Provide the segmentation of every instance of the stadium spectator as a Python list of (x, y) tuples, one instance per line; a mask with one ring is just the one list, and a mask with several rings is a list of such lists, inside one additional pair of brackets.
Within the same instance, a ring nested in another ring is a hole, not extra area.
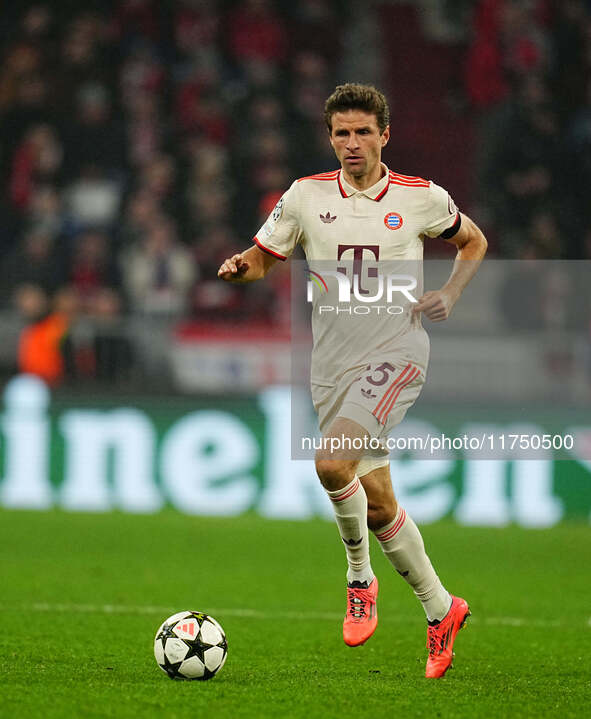
[(148, 189), (137, 190), (128, 198), (123, 215), (118, 237), (120, 246), (125, 247), (130, 247), (139, 241), (147, 232), (149, 228), (158, 218), (161, 210), (158, 200)]
[(188, 306), (188, 294), (197, 274), (197, 267), (192, 261), (190, 253), (177, 239), (175, 229), (171, 221), (161, 216), (148, 230), (145, 236), (130, 248), (123, 251), (120, 257), (123, 284), (128, 296), (132, 310), (138, 313), (163, 318), (183, 315)]
[(109, 90), (104, 84), (88, 83), (81, 86), (77, 93), (77, 111), (72, 121), (67, 124), (65, 136), (66, 156), (66, 169), (69, 177), (76, 177), (81, 170), (90, 165), (102, 168), (107, 174), (114, 174), (122, 171), (126, 163), (126, 157), (124, 141), (124, 130), (119, 120), (114, 117)]
[(229, 19), (229, 46), (233, 56), (238, 62), (260, 61), (270, 64), (280, 64), (287, 58), (288, 44), (288, 34), (284, 21), (274, 8), (272, 3), (267, 0), (243, 0), (242, 4), (233, 10)]
[(162, 18), (158, 7), (158, 3), (153, 0), (122, 0), (116, 9), (113, 26), (119, 41), (126, 45), (130, 45), (137, 40), (149, 40), (156, 44), (162, 39), (164, 23), (161, 23)]
[(2, 295), (5, 304), (9, 304), (15, 296), (21, 286), (33, 286), (50, 296), (65, 282), (65, 261), (66, 253), (60, 245), (59, 239), (55, 239), (52, 235), (39, 228), (31, 230), (23, 236), (17, 246), (13, 248), (5, 258), (2, 264)]
[(65, 12), (64, 32), (61, 38), (60, 54), (56, 75), (53, 79), (56, 105), (67, 118), (79, 112), (85, 99), (80, 93), (84, 88), (92, 87), (103, 88), (103, 96), (107, 95), (104, 88), (113, 86), (117, 73), (116, 59), (117, 55), (107, 31), (105, 19), (99, 14), (85, 11), (73, 16)]
[(181, 213), (181, 201), (177, 186), (177, 164), (171, 154), (157, 154), (148, 161), (140, 168), (137, 180), (137, 187), (152, 196), (161, 210), (171, 217), (178, 217)]
[(122, 191), (121, 183), (117, 179), (107, 176), (100, 166), (89, 164), (81, 170), (77, 178), (65, 189), (65, 199), (69, 217), (75, 226), (80, 227), (99, 226), (105, 228), (111, 228), (114, 224), (118, 214)]
[(93, 295), (92, 310), (92, 341), (91, 346), (93, 358), (93, 376), (96, 380), (111, 383), (128, 381), (133, 371), (135, 358), (132, 344), (126, 330), (122, 315), (121, 297), (113, 288), (102, 287)]
[[(523, 2), (516, 0), (482, 0), (476, 7), (473, 18), (473, 40), (466, 58), (466, 89), (473, 106), (488, 112), (480, 117), (479, 140), (480, 199), (498, 240), (498, 246), (504, 256), (517, 257), (524, 253), (547, 257), (550, 247), (547, 234), (561, 239), (555, 257), (575, 258), (588, 256), (583, 239), (589, 216), (588, 201), (583, 197), (587, 179), (585, 144), (585, 99), (590, 70), (589, 31), (591, 16), (588, 6), (579, 0), (569, 0), (563, 3)], [(531, 244), (531, 227), (539, 227), (540, 211), (553, 218), (538, 242)]]
[(195, 90), (192, 85), (185, 85), (181, 90), (178, 100), (178, 119), (181, 129), (187, 133), (195, 134), (203, 138), (207, 141), (224, 145), (229, 141), (230, 124), (227, 110), (218, 93), (207, 88), (200, 91)]
[[(291, 52), (295, 53), (304, 48), (321, 55), (332, 63), (336, 63), (341, 52), (340, 39), (339, 35), (342, 25), (336, 12), (335, 5), (328, 0), (302, 0), (290, 7), (292, 16), (290, 24), (290, 34)], [(330, 28), (331, 42), (326, 42), (326, 28)]]
[(53, 128), (48, 125), (35, 125), (27, 132), (22, 141), (17, 147), (12, 158), (12, 164), (9, 181), (9, 194), (13, 207), (18, 211), (26, 210), (36, 183), (55, 181), (62, 165), (63, 153), (62, 147)]
[(19, 342), (18, 355), (18, 363), (19, 371), (37, 375), (51, 385), (59, 384), (69, 372), (67, 368), (73, 366), (73, 360), (66, 345), (66, 338), (77, 310), (75, 295), (67, 288), (63, 288), (56, 294), (51, 311), (46, 313), (47, 298), (43, 291), (33, 286), (24, 286), (19, 289), (18, 303), (29, 323), (22, 331)]
[(544, 33), (540, 23), (541, 9), (542, 2), (520, 2), (513, 0), (485, 0), (479, 3), (474, 16), (474, 34), (472, 44), (466, 58), (466, 78), (468, 94), (475, 105), (482, 107), (493, 105), (503, 100), (509, 95), (511, 83), (515, 78), (540, 70), (546, 59), (546, 45)]
[(26, 225), (35, 230), (53, 237), (69, 232), (69, 225), (66, 218), (61, 194), (55, 185), (38, 183), (32, 190), (24, 218)]
[(144, 90), (139, 90), (130, 96), (127, 102), (127, 109), (126, 140), (127, 146), (126, 159), (131, 167), (140, 167), (148, 163), (160, 152), (167, 141), (167, 125), (163, 121), (160, 110), (158, 97), (155, 93)]
[(73, 238), (68, 283), (76, 293), (81, 313), (95, 314), (97, 304), (102, 307), (104, 298), (107, 293), (114, 298), (118, 295), (115, 289), (119, 284), (118, 269), (110, 251), (109, 237), (105, 233), (96, 230), (84, 232)]
[(34, 48), (30, 43), (19, 43), (8, 50), (3, 64), (0, 69), (0, 111), (4, 117), (2, 133), (4, 139), (12, 143), (16, 143), (31, 124), (39, 124), (47, 122), (49, 111), (47, 93), (47, 85), (40, 74), (42, 63), (42, 55), (39, 48)]
[(182, 0), (178, 4), (174, 21), (175, 40), (177, 49), (187, 57), (199, 61), (199, 64), (215, 62), (220, 53), (220, 31), (222, 20), (217, 4), (211, 0), (201, 0), (197, 3), (190, 0)]
[(236, 286), (220, 287), (215, 277), (219, 259), (227, 256), (228, 249), (234, 246), (237, 241), (237, 237), (230, 227), (222, 224), (215, 224), (208, 227), (203, 235), (197, 236), (193, 244), (195, 259), (201, 271), (201, 277), (195, 284), (191, 293), (191, 308), (193, 316), (199, 321), (206, 321), (219, 322), (228, 317), (228, 313), (235, 315), (242, 305), (243, 301), (248, 299), (247, 294)]

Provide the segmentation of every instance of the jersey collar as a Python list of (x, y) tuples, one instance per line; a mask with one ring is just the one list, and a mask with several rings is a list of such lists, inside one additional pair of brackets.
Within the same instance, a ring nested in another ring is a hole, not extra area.
[(342, 168), (337, 175), (337, 181), (340, 192), (344, 199), (356, 194), (363, 195), (377, 202), (380, 201), (387, 191), (389, 186), (389, 170), (385, 164), (381, 162), (381, 167), (384, 173), (380, 180), (372, 186), (364, 190), (359, 190), (348, 183), (344, 178)]

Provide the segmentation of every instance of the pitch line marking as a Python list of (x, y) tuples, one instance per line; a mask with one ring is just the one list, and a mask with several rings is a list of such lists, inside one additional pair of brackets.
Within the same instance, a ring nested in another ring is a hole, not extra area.
[[(101, 605), (68, 603), (34, 603), (26, 605), (12, 606), (8, 604), (0, 604), (0, 611), (16, 610), (23, 611), (89, 613), (94, 614), (119, 614), (168, 615), (174, 613), (174, 608), (153, 605), (133, 606), (106, 604)], [(204, 610), (213, 616), (220, 617), (224, 616), (267, 620), (342, 621), (342, 613), (326, 612), (313, 612), (307, 613), (286, 611), (268, 612), (245, 608), (229, 608), (209, 607)], [(572, 623), (555, 619), (533, 619), (521, 617), (486, 617), (482, 618), (471, 616), (470, 623), (483, 624), (487, 626), (528, 627), (548, 628), (572, 625)], [(405, 622), (423, 623), (424, 619), (419, 615), (395, 615), (387, 617), (381, 615), (380, 622)], [(591, 629), (591, 617), (584, 624)]]

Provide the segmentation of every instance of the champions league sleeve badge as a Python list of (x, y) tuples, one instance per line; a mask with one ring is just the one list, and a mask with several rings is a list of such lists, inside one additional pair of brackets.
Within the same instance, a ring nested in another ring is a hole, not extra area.
[(263, 226), (262, 231), (266, 238), (268, 238), (272, 235), (276, 228), (276, 225), (280, 218), (282, 214), (284, 205), (284, 199), (282, 196), (277, 203)]
[(282, 197), (277, 203), (271, 214), (271, 218), (273, 222), (277, 222), (280, 218), (282, 214), (284, 205), (284, 198)]

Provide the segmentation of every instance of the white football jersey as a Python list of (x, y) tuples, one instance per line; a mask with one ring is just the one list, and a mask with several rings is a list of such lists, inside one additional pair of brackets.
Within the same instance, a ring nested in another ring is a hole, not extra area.
[(282, 197), (253, 240), (263, 250), (282, 260), (291, 255), (297, 244), (301, 244), (308, 261), (321, 260), (353, 260), (357, 247), (363, 258), (378, 261), (403, 259), (420, 260), (423, 256), (423, 237), (438, 237), (458, 221), (458, 211), (447, 191), (431, 181), (393, 173), (383, 164), (384, 175), (376, 184), (365, 190), (358, 190), (347, 183), (340, 170), (297, 179)]
[(431, 181), (395, 173), (382, 164), (384, 174), (376, 184), (365, 190), (357, 190), (345, 181), (341, 169), (296, 180), (280, 200), (253, 240), (260, 249), (282, 260), (290, 256), (298, 244), (302, 245), (310, 270), (320, 284), (320, 294), (315, 294), (313, 301), (312, 323), (314, 343), (312, 358), (312, 383), (332, 384), (345, 372), (360, 369), (375, 361), (413, 362), (426, 371), (430, 344), (418, 316), (411, 314), (409, 302), (403, 303), (404, 310), (399, 316), (376, 312), (380, 307), (374, 302), (365, 316), (347, 305), (338, 307), (333, 298), (336, 283), (324, 282), (329, 268), (350, 275), (359, 275), (361, 291), (370, 296), (375, 290), (377, 273), (396, 272), (417, 277), (416, 299), (422, 295), (422, 272), (423, 244), (425, 237), (451, 236), (459, 227), (460, 215), (448, 192)]

